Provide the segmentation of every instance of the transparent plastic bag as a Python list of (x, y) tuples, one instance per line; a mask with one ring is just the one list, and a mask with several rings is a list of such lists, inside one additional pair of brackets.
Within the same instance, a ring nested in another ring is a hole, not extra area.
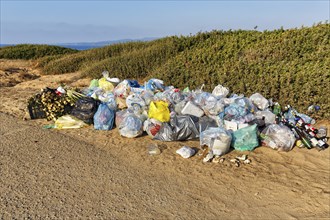
[(128, 80), (124, 80), (118, 84), (114, 89), (113, 92), (116, 97), (125, 98), (130, 94), (131, 88), (129, 84), (129, 81)]
[(110, 130), (113, 128), (115, 116), (115, 111), (109, 108), (107, 104), (103, 103), (101, 103), (98, 108), (98, 109), (94, 115), (94, 128), (97, 130)]
[(229, 93), (229, 89), (226, 87), (221, 86), (223, 85), (218, 85), (213, 89), (212, 94), (213, 95), (218, 98), (222, 98), (227, 96)]
[(158, 132), (160, 129), (162, 125), (162, 122), (159, 121), (155, 119), (147, 119), (146, 121), (145, 119), (143, 126), (143, 130), (146, 131), (149, 136), (153, 138)]
[(252, 103), (258, 107), (258, 109), (263, 110), (264, 110), (269, 107), (269, 101), (260, 94), (258, 93), (254, 93), (256, 94), (251, 95), (249, 99), (253, 102)]
[(202, 108), (206, 115), (217, 115), (224, 110), (224, 104), (213, 95), (210, 93), (206, 92), (202, 92), (202, 93), (196, 95), (194, 102), (196, 104)]
[(143, 133), (143, 123), (141, 119), (135, 115), (133, 114), (128, 114), (121, 122), (118, 128), (121, 136), (132, 138), (139, 136)]
[(284, 125), (273, 124), (269, 125), (264, 129), (260, 135), (262, 144), (272, 148), (274, 149), (278, 149), (280, 151), (290, 151), (293, 147), (296, 140), (296, 139), (292, 131), (286, 126)]
[(145, 102), (142, 97), (136, 94), (130, 94), (126, 99), (126, 104), (128, 108), (133, 107), (133, 105), (138, 105), (142, 108), (144, 108), (146, 106)]
[(200, 145), (203, 146), (205, 145), (209, 147), (212, 151), (213, 155), (223, 155), (227, 153), (229, 151), (232, 137), (230, 133), (223, 128), (219, 127), (211, 127), (206, 130), (200, 133)]
[(264, 120), (266, 125), (272, 124), (275, 123), (276, 115), (271, 112), (267, 110), (263, 111), (258, 111), (255, 113), (255, 117), (258, 119), (260, 119), (264, 117), (266, 118)]

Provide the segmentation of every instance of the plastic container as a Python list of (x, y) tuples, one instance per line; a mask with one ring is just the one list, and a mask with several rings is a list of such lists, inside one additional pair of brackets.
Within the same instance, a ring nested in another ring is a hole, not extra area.
[(200, 117), (204, 115), (204, 111), (195, 105), (190, 101), (189, 101), (182, 110), (181, 113), (185, 115), (192, 115), (198, 117)]

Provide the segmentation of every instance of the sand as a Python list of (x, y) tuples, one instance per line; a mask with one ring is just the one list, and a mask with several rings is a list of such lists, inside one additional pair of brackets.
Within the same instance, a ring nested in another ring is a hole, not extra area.
[[(97, 131), (91, 126), (82, 129), (60, 130), (51, 130), (43, 129), (43, 125), (51, 123), (44, 120), (24, 120), (26, 101), (30, 96), (47, 86), (54, 88), (63, 83), (84, 86), (88, 85), (90, 79), (79, 79), (79, 73), (48, 76), (42, 75), (40, 70), (36, 70), (33, 63), (25, 61), (12, 61), (0, 60), (0, 79), (1, 83), (0, 94), (0, 133), (1, 137), (0, 148), (0, 218), (45, 218), (140, 219), (330, 219), (330, 149), (322, 151), (295, 148), (289, 152), (279, 152), (266, 147), (260, 147), (251, 152), (232, 151), (224, 156), (225, 162), (220, 164), (202, 162), (202, 157), (197, 155), (188, 159), (181, 158), (175, 151), (185, 145), (199, 149), (199, 141), (171, 142), (154, 141), (146, 135), (132, 139), (121, 137), (117, 129), (109, 131)], [(253, 163), (236, 167), (228, 160), (246, 153)], [(156, 143), (163, 148), (162, 154), (155, 156), (148, 155), (147, 146), (151, 143)], [(317, 126), (325, 125), (330, 129), (328, 120), (319, 121)], [(33, 76), (22, 79), (22, 73)], [(17, 69), (9, 74), (8, 68)], [(9, 84), (15, 80), (15, 85)]]

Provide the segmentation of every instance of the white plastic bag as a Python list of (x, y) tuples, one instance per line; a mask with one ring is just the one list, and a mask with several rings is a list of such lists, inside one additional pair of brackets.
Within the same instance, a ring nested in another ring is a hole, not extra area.
[(192, 156), (196, 153), (194, 149), (187, 146), (183, 146), (183, 147), (177, 150), (176, 153), (180, 155), (184, 158), (186, 159), (191, 157)]
[(256, 94), (251, 95), (249, 99), (253, 102), (252, 103), (258, 107), (258, 109), (263, 110), (264, 110), (269, 107), (269, 101), (260, 94), (258, 93), (254, 93)]

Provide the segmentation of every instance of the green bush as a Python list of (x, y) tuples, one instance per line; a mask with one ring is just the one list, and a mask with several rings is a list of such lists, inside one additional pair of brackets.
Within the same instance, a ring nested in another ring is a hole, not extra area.
[(0, 48), (0, 59), (25, 59), (23, 60), (36, 59), (41, 58), (46, 56), (63, 55), (69, 54), (76, 53), (79, 51), (67, 48), (56, 46), (44, 45), (22, 44), (21, 45), (11, 46), (4, 47)]

